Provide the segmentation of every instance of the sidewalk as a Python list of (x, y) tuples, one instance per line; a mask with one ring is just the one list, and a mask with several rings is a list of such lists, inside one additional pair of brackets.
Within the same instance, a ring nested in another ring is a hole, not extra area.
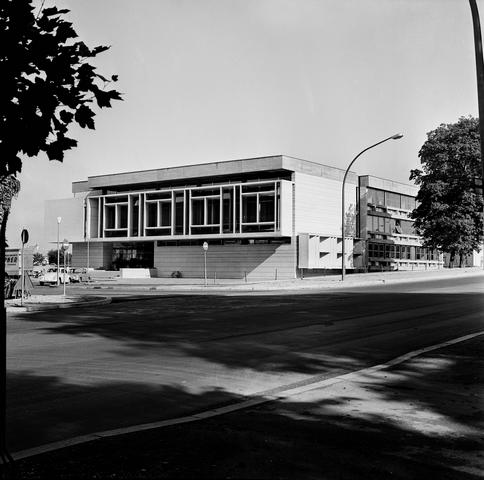
[(19, 299), (9, 299), (5, 300), (5, 305), (7, 313), (12, 314), (19, 314), (27, 312), (32, 312), (46, 310), (66, 308), (77, 306), (87, 306), (102, 305), (110, 303), (111, 299), (109, 297), (103, 296), (84, 295), (80, 296), (52, 294), (34, 294), (22, 301)]
[(432, 351), (387, 369), (360, 374), (351, 379), (296, 395), (281, 397), (265, 404), (205, 420), (99, 440), (18, 461), (20, 477), (24, 479), (48, 478), (274, 478), (333, 479), (409, 479), (426, 478), (475, 480), (482, 477), (484, 469), (484, 414), (481, 409), (484, 398), (484, 334), (472, 339)]
[(184, 291), (198, 291), (210, 289), (233, 291), (258, 291), (281, 290), (331, 289), (363, 286), (378, 285), (389, 283), (403, 283), (452, 278), (460, 278), (468, 276), (484, 276), (484, 270), (475, 266), (474, 268), (409, 271), (378, 272), (349, 274), (342, 283), (340, 275), (331, 275), (316, 277), (307, 277), (303, 279), (279, 280), (250, 280), (246, 282), (242, 279), (207, 279), (207, 286), (204, 285), (204, 279), (188, 278), (113, 279), (107, 282), (100, 281), (91, 283), (84, 288), (107, 289), (113, 289), (119, 287), (135, 290), (167, 291), (171, 290)]

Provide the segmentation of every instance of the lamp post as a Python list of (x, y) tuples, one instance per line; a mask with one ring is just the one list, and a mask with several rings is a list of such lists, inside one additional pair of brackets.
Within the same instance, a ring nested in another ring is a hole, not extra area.
[(62, 217), (58, 216), (57, 219), (57, 279), (56, 283), (58, 287), (59, 283), (59, 278), (60, 260), (59, 239), (60, 228), (60, 224), (62, 220)]
[(204, 255), (204, 286), (207, 287), (207, 257), (208, 243), (206, 242), (204, 242), (202, 246)]
[(68, 240), (64, 239), (62, 244), (63, 252), (64, 270), (62, 280), (63, 278), (63, 294), (64, 298), (66, 294), (66, 280), (67, 276), (66, 261), (66, 252), (68, 251), (69, 245)]
[(399, 133), (389, 137), (370, 146), (366, 148), (356, 155), (351, 162), (347, 168), (344, 175), (342, 186), (342, 212), (341, 216), (342, 248), (342, 270), (341, 281), (344, 281), (345, 277), (345, 185), (347, 176), (351, 168), (354, 163), (362, 154), (371, 149), (391, 139), (395, 140), (403, 138), (403, 134)]
[[(478, 100), (479, 122), (480, 141), (481, 151), (484, 152), (484, 68), (483, 51), (480, 20), (477, 3), (476, 0), (469, 0), (473, 24), (475, 54), (476, 70), (477, 86)], [(482, 177), (481, 181), (484, 182), (484, 156), (481, 152), (481, 172)]]

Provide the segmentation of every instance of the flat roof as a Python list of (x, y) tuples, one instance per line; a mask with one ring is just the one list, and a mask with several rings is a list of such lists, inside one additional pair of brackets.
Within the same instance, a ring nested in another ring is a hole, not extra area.
[[(345, 171), (339, 168), (284, 155), (271, 156), (196, 164), (180, 166), (93, 176), (88, 177), (87, 181), (72, 182), (72, 193), (106, 188), (135, 187), (140, 185), (147, 186), (151, 184), (164, 183), (183, 180), (207, 179), (208, 178), (219, 179), (243, 175), (262, 173), (282, 173), (295, 172), (337, 180), (342, 180)], [(356, 184), (358, 177), (354, 172), (350, 172), (347, 178), (348, 183)]]
[(416, 196), (419, 190), (417, 186), (409, 184), (406, 184), (392, 180), (368, 175), (360, 176), (360, 185), (368, 187), (411, 196)]

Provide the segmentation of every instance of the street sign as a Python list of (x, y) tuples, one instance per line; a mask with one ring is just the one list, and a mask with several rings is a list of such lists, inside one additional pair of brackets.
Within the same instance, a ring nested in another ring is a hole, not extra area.
[(21, 240), (22, 244), (24, 244), (28, 243), (29, 238), (29, 234), (27, 230), (25, 229), (23, 229), (21, 233)]
[(204, 251), (207, 251), (208, 249), (208, 243), (206, 242), (204, 242), (202, 246)]

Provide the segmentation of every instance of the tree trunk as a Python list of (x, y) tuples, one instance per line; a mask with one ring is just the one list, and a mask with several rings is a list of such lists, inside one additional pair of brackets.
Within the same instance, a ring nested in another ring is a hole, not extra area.
[(449, 268), (453, 268), (454, 266), (455, 255), (455, 251), (453, 249), (450, 253), (449, 266)]
[(0, 379), (0, 455), (3, 468), (3, 474), (7, 476), (7, 468), (14, 466), (14, 461), (7, 448), (6, 437), (6, 432), (7, 420), (6, 411), (7, 397), (6, 393), (7, 377), (7, 319), (5, 303), (5, 260), (6, 238), (6, 228), (12, 200), (17, 194), (20, 188), (20, 182), (12, 175), (8, 175), (0, 179), (0, 291)]
[(460, 255), (459, 262), (459, 268), (463, 268), (464, 267), (465, 259), (465, 254), (461, 252), (460, 251), (459, 257)]
[(0, 304), (0, 448), (2, 456), (6, 456), (7, 460), (11, 462), (11, 458), (8, 453), (6, 446), (6, 365), (7, 343), (7, 319), (5, 303), (5, 257), (6, 235), (6, 228), (9, 210), (4, 209), (0, 226)]

